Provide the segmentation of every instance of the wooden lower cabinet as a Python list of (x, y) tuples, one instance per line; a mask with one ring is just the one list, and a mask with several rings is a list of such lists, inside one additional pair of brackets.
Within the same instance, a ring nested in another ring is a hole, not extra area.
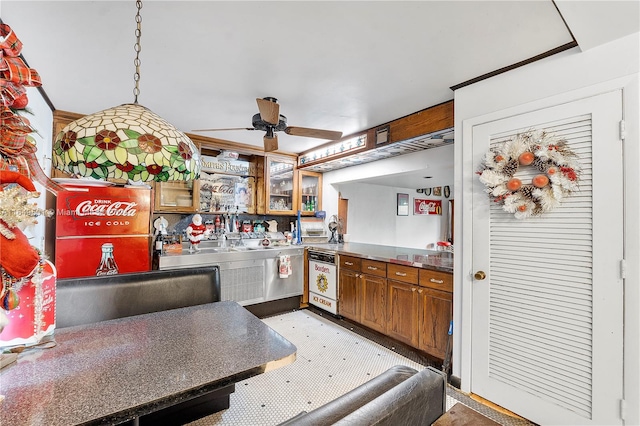
[(448, 273), (348, 256), (341, 256), (339, 275), (339, 301), (338, 314), (422, 351), (438, 359), (445, 359), (448, 340), (448, 332), (453, 310), (453, 284), (452, 275)]
[(453, 310), (453, 297), (452, 293), (428, 288), (418, 288), (419, 335), (418, 348), (440, 359), (445, 359), (448, 336), (449, 325), (452, 318)]
[(360, 277), (362, 292), (360, 311), (360, 322), (366, 326), (382, 333), (386, 333), (387, 323), (387, 279), (372, 275), (362, 274)]
[(346, 269), (340, 269), (338, 276), (339, 276), (339, 286), (340, 290), (339, 297), (338, 314), (355, 321), (360, 322), (360, 299), (362, 298), (361, 287), (359, 281), (359, 273), (355, 271)]
[(388, 279), (387, 284), (388, 290), (387, 313), (387, 335), (417, 348), (418, 342), (418, 307), (417, 286)]

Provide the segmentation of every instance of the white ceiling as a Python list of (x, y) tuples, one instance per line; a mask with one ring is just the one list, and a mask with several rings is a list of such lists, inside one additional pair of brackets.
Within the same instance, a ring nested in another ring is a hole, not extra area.
[[(139, 102), (184, 131), (205, 128), (251, 127), (251, 116), (257, 112), (255, 97), (276, 96), (289, 125), (342, 131), (347, 136), (454, 98), (450, 87), (554, 49), (574, 40), (561, 18), (565, 18), (577, 41), (584, 39), (588, 47), (637, 31), (637, 1), (557, 1), (562, 17), (551, 0), (521, 1), (197, 1), (170, 1), (146, 0), (142, 9), (141, 77)], [(59, 1), (1, 0), (0, 9), (2, 20), (11, 26), (24, 45), (23, 57), (42, 77), (44, 89), (56, 109), (86, 114), (133, 101), (136, 1)], [(281, 151), (299, 153), (323, 144), (324, 140), (289, 136), (281, 132), (279, 138)], [(241, 131), (206, 133), (206, 135), (262, 148), (262, 131)]]

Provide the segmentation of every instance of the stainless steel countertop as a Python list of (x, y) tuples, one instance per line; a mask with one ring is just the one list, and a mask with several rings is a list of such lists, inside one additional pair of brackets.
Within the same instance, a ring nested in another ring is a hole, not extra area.
[(45, 349), (34, 348), (21, 353), (16, 362), (0, 371), (0, 394), (5, 396), (0, 412), (0, 424), (4, 426), (39, 424), (54, 425), (91, 424), (115, 424), (174, 404), (294, 361), (297, 350), (295, 346), (234, 301), (208, 304), (60, 329), (54, 332), (56, 347)]
[(199, 252), (190, 253), (186, 249), (179, 253), (168, 253), (160, 257), (159, 269), (165, 269), (186, 268), (207, 265), (213, 265), (227, 262), (253, 260), (259, 260), (277, 257), (281, 254), (285, 254), (294, 255), (303, 253), (304, 246), (298, 245), (289, 245), (262, 247), (224, 247), (204, 246)]
[(209, 245), (204, 245), (200, 252), (189, 253), (186, 249), (179, 253), (169, 253), (160, 257), (160, 269), (184, 268), (217, 264), (225, 262), (268, 259), (283, 254), (301, 254), (305, 248), (353, 256), (416, 267), (453, 273), (453, 253), (440, 251), (428, 250), (349, 242), (341, 244), (317, 243), (309, 243), (302, 245), (289, 245), (262, 247), (230, 247), (220, 248)]
[(340, 244), (308, 244), (306, 248), (324, 251), (331, 251), (339, 254), (348, 255), (369, 259), (434, 270), (451, 273), (453, 272), (453, 253), (449, 252), (436, 251), (370, 244), (356, 243), (351, 242)]

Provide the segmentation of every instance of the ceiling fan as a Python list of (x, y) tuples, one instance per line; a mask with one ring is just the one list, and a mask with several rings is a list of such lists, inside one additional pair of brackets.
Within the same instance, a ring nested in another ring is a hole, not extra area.
[(259, 112), (252, 117), (252, 122), (253, 128), (228, 128), (206, 129), (192, 130), (196, 132), (225, 131), (232, 130), (260, 130), (266, 132), (263, 138), (264, 146), (264, 151), (269, 152), (274, 151), (278, 149), (278, 138), (276, 132), (283, 131), (289, 135), (332, 140), (336, 140), (342, 138), (342, 132), (309, 128), (301, 127), (287, 126), (287, 118), (279, 113), (279, 105), (276, 98), (272, 97), (256, 98)]

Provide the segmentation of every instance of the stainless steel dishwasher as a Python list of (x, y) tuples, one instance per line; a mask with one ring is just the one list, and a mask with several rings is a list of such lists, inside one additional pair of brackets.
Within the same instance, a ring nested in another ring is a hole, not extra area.
[[(265, 259), (265, 300), (268, 301), (280, 299), (293, 296), (298, 296), (303, 294), (304, 280), (304, 268), (303, 261), (304, 247), (292, 247), (282, 248), (274, 247), (271, 251), (274, 255)], [(285, 278), (280, 278), (279, 269), (279, 261), (281, 255), (289, 255), (292, 269), (292, 274)]]

